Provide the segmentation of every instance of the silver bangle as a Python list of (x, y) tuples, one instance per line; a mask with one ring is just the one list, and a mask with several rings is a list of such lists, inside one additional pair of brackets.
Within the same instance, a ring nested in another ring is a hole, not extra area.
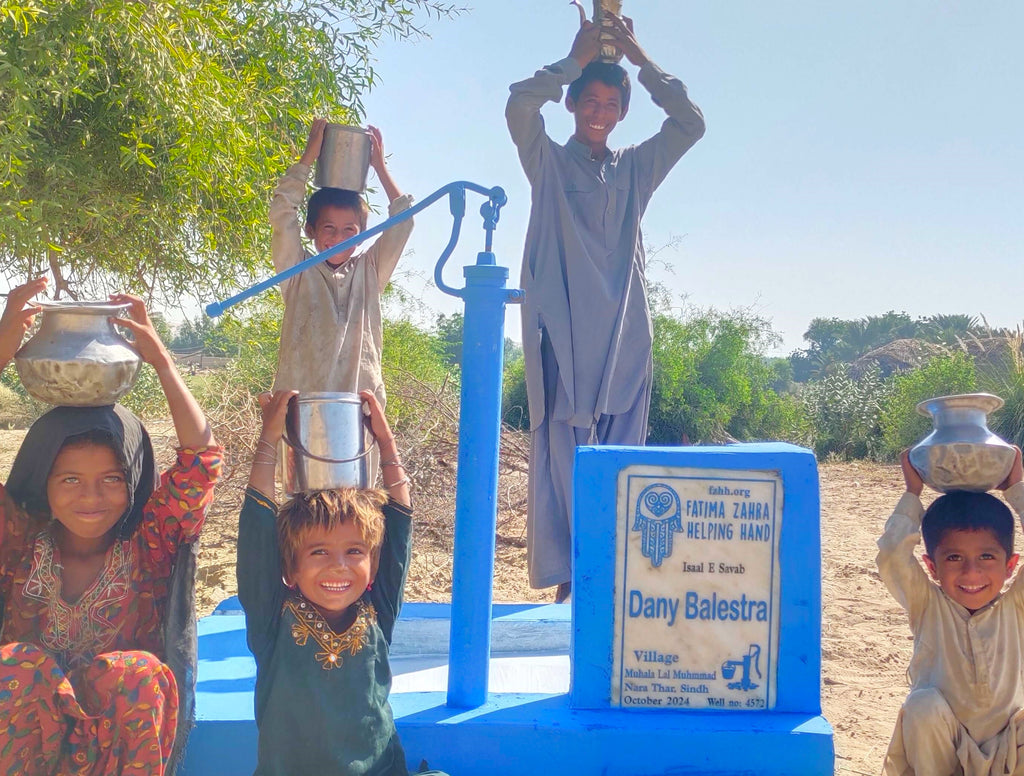
[(406, 476), (392, 483), (385, 485), (385, 489), (389, 489), (403, 485), (408, 485), (411, 481), (409, 477)]
[(258, 441), (258, 445), (264, 445), (276, 455), (277, 450), (275, 446), (267, 440), (260, 438)]
[(397, 456), (393, 458), (386, 461), (381, 462), (381, 467), (391, 466), (400, 467), (404, 468), (404, 465), (400, 459)]

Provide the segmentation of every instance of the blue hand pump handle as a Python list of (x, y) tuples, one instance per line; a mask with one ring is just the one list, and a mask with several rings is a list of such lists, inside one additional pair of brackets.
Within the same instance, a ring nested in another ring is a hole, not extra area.
[(315, 265), (349, 249), (424, 210), (446, 194), (449, 195), (451, 212), (454, 220), (451, 237), (435, 268), (435, 281), (439, 289), (452, 296), (462, 296), (463, 289), (453, 289), (444, 283), (442, 277), (443, 267), (458, 242), (462, 219), (465, 213), (465, 193), (468, 189), (488, 197), (488, 201), (481, 208), (486, 234), (486, 251), (490, 252), (493, 232), (497, 224), (501, 207), (507, 203), (507, 197), (501, 187), (486, 188), (474, 183), (465, 181), (456, 181), (446, 185), (406, 210), (363, 232), (297, 264), (222, 301), (210, 303), (205, 309), (208, 316), (217, 317), (230, 307), (294, 276)]

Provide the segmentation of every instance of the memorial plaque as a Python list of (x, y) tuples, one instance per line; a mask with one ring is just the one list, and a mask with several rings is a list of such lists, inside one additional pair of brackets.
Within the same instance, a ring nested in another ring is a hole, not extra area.
[(775, 707), (779, 620), (779, 582), (778, 547), (782, 524), (783, 486), (779, 472), (664, 467), (636, 465), (621, 469), (617, 486), (614, 650), (611, 695), (612, 704), (619, 707), (694, 710), (769, 710)]

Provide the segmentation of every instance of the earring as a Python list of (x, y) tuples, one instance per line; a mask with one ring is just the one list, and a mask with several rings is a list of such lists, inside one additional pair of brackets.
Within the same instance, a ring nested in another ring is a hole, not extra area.
[(281, 575), (281, 580), (284, 586), (290, 589), (294, 589), (295, 588), (295, 584), (293, 583), (289, 583), (285, 576)]

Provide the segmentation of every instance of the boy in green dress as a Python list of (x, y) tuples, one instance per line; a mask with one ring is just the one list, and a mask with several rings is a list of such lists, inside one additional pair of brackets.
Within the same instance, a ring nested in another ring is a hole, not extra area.
[(257, 775), (313, 773), (407, 776), (408, 770), (388, 701), (391, 679), (388, 654), (394, 625), (400, 610), (410, 554), (412, 524), (409, 489), (394, 439), (380, 405), (371, 390), (360, 393), (369, 406), (371, 427), (379, 445), (385, 491), (345, 489), (300, 494), (278, 510), (275, 505), (274, 465), (288, 402), (296, 391), (278, 391), (260, 396), (263, 425), (240, 518), (237, 571), (239, 597), (246, 614), (247, 642), (257, 662), (255, 713), (259, 734)]

